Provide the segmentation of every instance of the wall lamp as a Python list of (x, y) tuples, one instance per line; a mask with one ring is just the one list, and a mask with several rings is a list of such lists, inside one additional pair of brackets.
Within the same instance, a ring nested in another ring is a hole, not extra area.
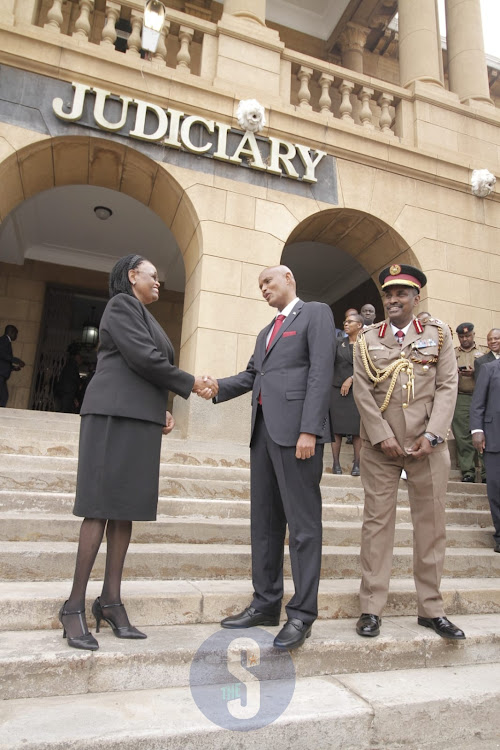
[(155, 53), (163, 24), (166, 10), (162, 2), (158, 0), (148, 0), (145, 5), (144, 14), (144, 19), (142, 31), (142, 48), (148, 52)]

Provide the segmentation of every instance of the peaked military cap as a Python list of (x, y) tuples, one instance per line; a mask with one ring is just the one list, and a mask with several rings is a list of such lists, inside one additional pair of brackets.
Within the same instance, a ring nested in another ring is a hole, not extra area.
[(404, 265), (394, 264), (383, 270), (379, 275), (379, 282), (383, 290), (393, 285), (405, 286), (409, 286), (419, 291), (427, 284), (427, 279), (424, 273), (417, 268), (409, 265)]
[(468, 333), (474, 331), (474, 327), (473, 323), (468, 322), (464, 322), (464, 323), (459, 324), (456, 329), (457, 334), (463, 334)]

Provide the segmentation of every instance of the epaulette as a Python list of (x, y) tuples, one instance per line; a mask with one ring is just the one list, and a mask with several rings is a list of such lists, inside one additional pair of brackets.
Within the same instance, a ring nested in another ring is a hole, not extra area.
[(426, 320), (425, 325), (430, 324), (431, 324), (439, 326), (449, 325), (436, 318), (430, 318)]

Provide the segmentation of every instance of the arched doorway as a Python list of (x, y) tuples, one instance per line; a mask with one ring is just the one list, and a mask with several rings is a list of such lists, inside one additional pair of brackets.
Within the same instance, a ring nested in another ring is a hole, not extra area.
[(282, 262), (291, 268), (296, 278), (298, 294), (304, 300), (316, 300), (324, 302), (332, 307), (337, 327), (341, 327), (345, 310), (349, 307), (360, 309), (363, 304), (369, 302), (375, 306), (378, 320), (385, 317), (377, 281), (380, 270), (393, 263), (407, 263), (418, 265), (413, 253), (401, 236), (386, 223), (374, 216), (358, 210), (340, 208), (326, 210), (306, 219), (294, 229), (287, 241), (282, 254)]
[[(60, 321), (65, 317), (75, 318), (90, 316), (92, 308), (95, 317), (107, 298), (107, 275), (117, 258), (129, 252), (139, 252), (154, 261), (163, 282), (160, 300), (155, 306), (154, 314), (170, 335), (178, 353), (180, 348), (186, 278), (184, 254), (198, 242), (196, 213), (183, 189), (161, 165), (131, 148), (107, 139), (69, 136), (38, 141), (12, 154), (0, 164), (0, 263), (6, 297), (2, 323), (13, 322), (20, 328), (16, 354), (26, 362), (26, 367), (12, 383), (9, 406), (24, 408), (35, 405), (34, 394), (39, 380), (40, 350), (47, 290), (59, 290), (61, 307), (54, 315)], [(82, 326), (73, 320), (63, 327), (64, 335), (58, 345), (64, 349)], [(98, 207), (108, 209), (104, 212), (94, 211)], [(14, 321), (7, 318), (15, 312)]]

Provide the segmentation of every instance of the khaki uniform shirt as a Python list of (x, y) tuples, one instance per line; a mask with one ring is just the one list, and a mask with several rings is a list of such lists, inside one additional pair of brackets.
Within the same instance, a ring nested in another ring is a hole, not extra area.
[[(423, 325), (423, 333), (418, 333), (414, 319), (400, 347), (387, 320), (377, 323), (360, 333), (355, 349), (353, 394), (361, 417), (360, 436), (374, 445), (394, 436), (403, 450), (411, 447), (419, 436), (428, 431), (444, 440), (447, 436), (455, 408), (458, 381), (457, 366), (450, 330), (447, 324), (432, 318)], [(376, 385), (369, 379), (360, 355), (359, 340), (364, 337), (370, 357), (375, 367), (382, 370), (402, 356), (413, 358), (414, 380), (414, 398), (408, 388), (408, 375), (400, 371), (387, 408), (384, 412), (379, 411), (390, 388), (392, 376)], [(443, 343), (439, 352), (439, 341), (440, 329)], [(436, 363), (429, 362), (434, 356), (439, 356)]]
[(465, 367), (472, 372), (472, 376), (463, 375), (459, 368), (458, 377), (458, 393), (472, 394), (474, 390), (474, 360), (488, 352), (488, 348), (474, 344), (472, 348), (468, 350), (464, 350), (459, 346), (455, 347), (455, 354), (457, 362), (457, 368)]

